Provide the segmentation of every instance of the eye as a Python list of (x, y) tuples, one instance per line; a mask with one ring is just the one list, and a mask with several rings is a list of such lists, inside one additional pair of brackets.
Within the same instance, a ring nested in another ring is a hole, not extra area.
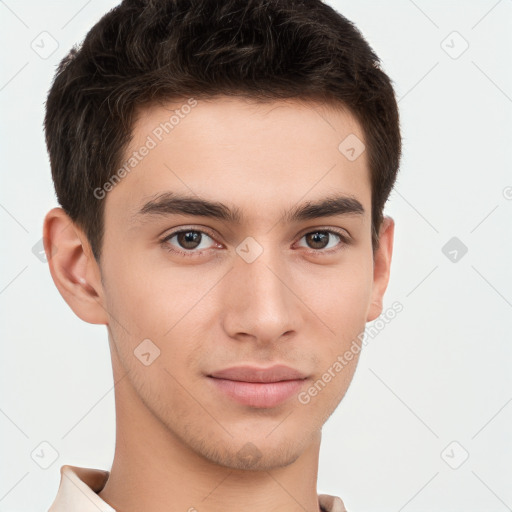
[(308, 248), (312, 249), (317, 252), (324, 252), (329, 253), (338, 251), (345, 245), (349, 243), (348, 237), (339, 232), (331, 230), (317, 230), (305, 234), (301, 239), (301, 240), (305, 239)]
[(176, 252), (186, 256), (191, 255), (196, 255), (215, 246), (216, 244), (212, 237), (205, 232), (200, 230), (190, 229), (182, 229), (184, 230), (175, 231), (166, 236), (161, 242), (170, 252)]
[[(222, 248), (222, 245), (217, 243), (212, 236), (203, 230), (188, 228), (175, 231), (165, 236), (161, 241), (161, 243), (167, 251), (176, 253), (182, 256), (196, 256), (215, 248)], [(349, 237), (341, 232), (325, 229), (308, 232), (300, 238), (300, 241), (305, 240), (306, 245), (298, 244), (311, 250), (309, 252), (319, 254), (330, 254), (338, 251), (350, 243)]]

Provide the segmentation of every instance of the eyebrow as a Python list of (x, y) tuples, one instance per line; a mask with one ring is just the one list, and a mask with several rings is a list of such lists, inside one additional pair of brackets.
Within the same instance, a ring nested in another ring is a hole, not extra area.
[[(191, 196), (170, 192), (164, 192), (157, 195), (145, 203), (133, 216), (134, 220), (148, 216), (173, 215), (173, 214), (198, 216), (216, 219), (239, 225), (243, 220), (243, 214), (239, 207), (230, 207), (220, 202), (208, 200), (195, 196)], [(287, 223), (297, 222), (324, 217), (344, 215), (364, 215), (365, 211), (363, 205), (354, 197), (342, 195), (336, 195), (313, 201), (307, 201), (282, 213), (282, 219)]]

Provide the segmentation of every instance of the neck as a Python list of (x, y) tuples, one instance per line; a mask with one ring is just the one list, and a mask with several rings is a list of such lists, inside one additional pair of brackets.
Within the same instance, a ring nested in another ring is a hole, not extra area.
[(114, 458), (108, 481), (99, 496), (114, 508), (124, 512), (147, 510), (154, 512), (177, 510), (192, 512), (219, 512), (227, 510), (243, 510), (249, 512), (288, 512), (302, 510), (309, 512), (320, 512), (316, 488), (321, 432), (317, 434), (296, 460), (287, 466), (273, 468), (267, 471), (254, 471), (234, 469), (213, 463), (194, 451), (174, 435), (142, 402), (130, 383), (130, 376), (117, 371), (114, 366), (116, 413), (116, 444)]

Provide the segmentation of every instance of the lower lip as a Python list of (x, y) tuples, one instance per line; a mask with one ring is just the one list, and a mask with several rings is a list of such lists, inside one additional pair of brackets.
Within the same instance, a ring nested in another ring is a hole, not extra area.
[(305, 380), (293, 380), (265, 383), (235, 381), (217, 378), (210, 378), (214, 385), (230, 398), (242, 404), (258, 408), (270, 408), (275, 407), (284, 402), (292, 396), (298, 393)]

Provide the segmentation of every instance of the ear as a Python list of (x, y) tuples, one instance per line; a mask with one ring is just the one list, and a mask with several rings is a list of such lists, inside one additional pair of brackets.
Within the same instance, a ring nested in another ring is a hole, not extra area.
[(104, 305), (104, 298), (100, 270), (86, 237), (81, 229), (76, 226), (62, 208), (54, 208), (48, 212), (44, 220), (43, 233), (43, 241), (47, 260), (52, 278), (61, 295), (77, 316), (88, 323), (97, 324), (108, 324), (108, 315)]
[(367, 322), (374, 320), (382, 313), (383, 307), (383, 297), (387, 287), (389, 279), (394, 237), (394, 221), (390, 216), (385, 216), (381, 225), (379, 233), (379, 248), (375, 251), (374, 260), (373, 285), (372, 292), (372, 300), (368, 311)]

